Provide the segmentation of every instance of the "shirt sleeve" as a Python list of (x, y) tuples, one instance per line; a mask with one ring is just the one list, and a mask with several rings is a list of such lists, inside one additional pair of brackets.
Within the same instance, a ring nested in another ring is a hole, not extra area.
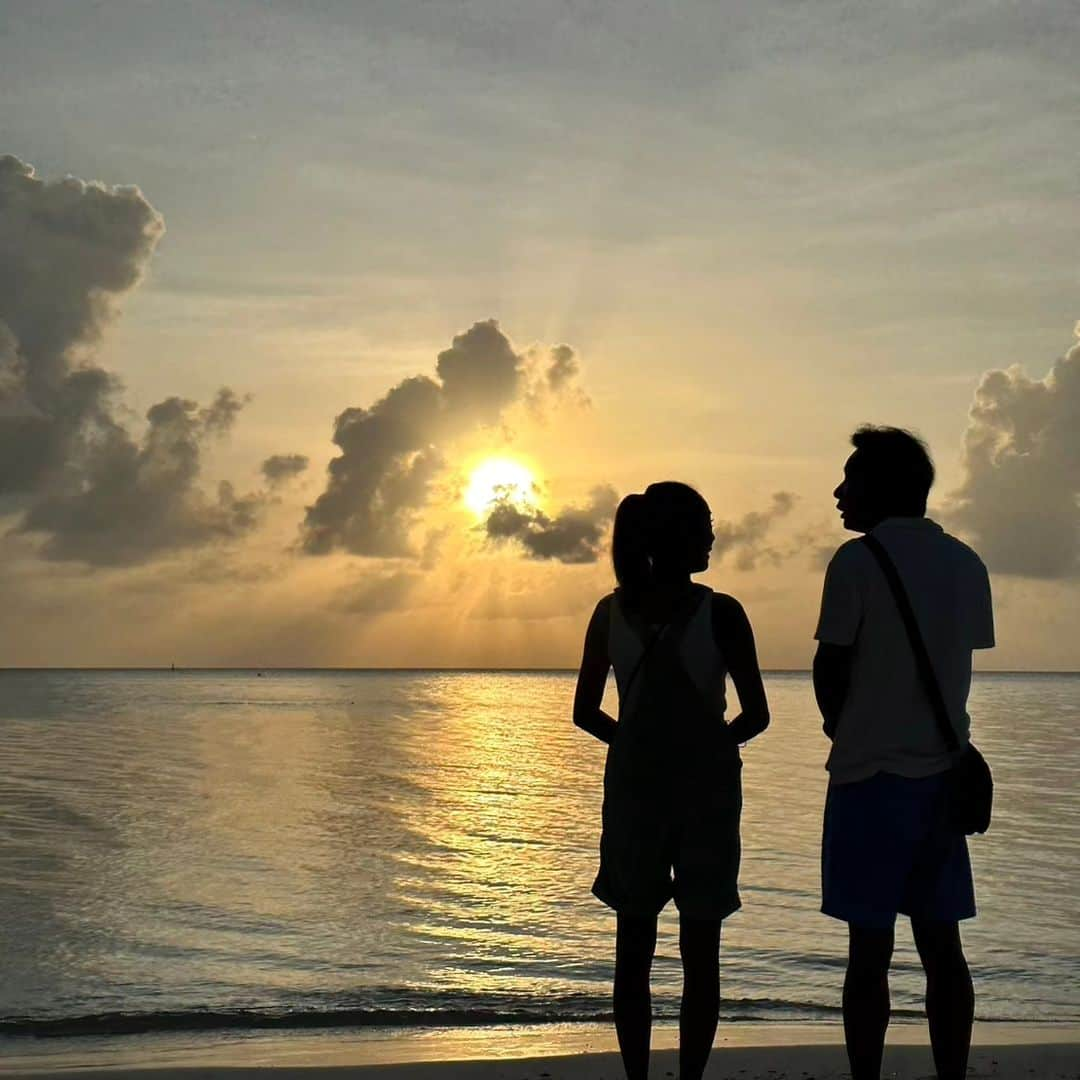
[(990, 580), (985, 566), (980, 560), (975, 578), (975, 587), (972, 608), (972, 626), (971, 649), (987, 649), (995, 647), (995, 637)]
[(839, 549), (830, 562), (826, 572), (819, 618), (814, 637), (819, 642), (841, 646), (848, 646), (854, 643), (862, 620), (863, 610), (862, 596), (850, 547), (846, 546)]

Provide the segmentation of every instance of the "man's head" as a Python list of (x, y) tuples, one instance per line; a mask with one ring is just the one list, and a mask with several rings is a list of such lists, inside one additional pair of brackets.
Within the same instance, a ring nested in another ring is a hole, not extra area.
[(833, 492), (846, 529), (858, 532), (868, 532), (884, 519), (893, 516), (920, 517), (925, 515), (928, 492), (934, 481), (934, 467), (927, 448), (921, 439), (904, 429), (866, 425), (855, 431), (850, 440), (855, 449), (844, 466), (844, 478)]

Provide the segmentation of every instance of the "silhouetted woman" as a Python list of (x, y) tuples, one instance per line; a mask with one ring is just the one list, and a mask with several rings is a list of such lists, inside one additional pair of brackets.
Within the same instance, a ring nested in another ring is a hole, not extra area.
[[(722, 920), (740, 906), (737, 881), (740, 854), (741, 766), (738, 746), (766, 729), (768, 712), (749, 621), (737, 600), (691, 581), (691, 574), (706, 570), (714, 539), (709, 508), (702, 496), (685, 484), (664, 481), (621, 500), (614, 523), (613, 559), (618, 588), (599, 602), (587, 630), (574, 704), (574, 723), (609, 745), (605, 770), (600, 866), (592, 892), (617, 912), (614, 1011), (619, 1044), (628, 1080), (646, 1080), (651, 1036), (650, 970), (655, 948), (658, 912), (673, 897), (680, 913), (679, 941), (684, 977), (680, 1022), (680, 1080), (697, 1080), (702, 1076), (716, 1030), (719, 1008), (719, 945)], [(619, 697), (618, 722), (600, 709), (608, 672), (614, 668)], [(730, 672), (743, 707), (740, 716), (725, 724), (725, 676)]]

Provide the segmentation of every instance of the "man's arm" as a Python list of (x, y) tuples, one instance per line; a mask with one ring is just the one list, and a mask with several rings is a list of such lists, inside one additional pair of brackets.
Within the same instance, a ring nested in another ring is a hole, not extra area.
[(813, 683), (816, 700), (823, 719), (823, 731), (829, 739), (834, 738), (840, 715), (849, 690), (854, 650), (853, 646), (844, 646), (820, 642), (813, 661)]
[(573, 721), (575, 725), (609, 745), (614, 737), (617, 722), (600, 708), (610, 667), (607, 645), (610, 598), (606, 598), (597, 605), (586, 632), (583, 655), (575, 692), (573, 711)]
[(741, 713), (729, 723), (727, 729), (735, 743), (745, 743), (766, 729), (770, 719), (767, 701), (759, 668), (752, 628), (743, 608), (733, 597), (717, 594), (713, 600), (713, 629), (714, 637), (732, 677), (742, 708)]
[(978, 559), (978, 567), (974, 587), (974, 595), (976, 599), (971, 611), (972, 619), (971, 645), (972, 649), (987, 649), (995, 647), (995, 633), (990, 581), (985, 565)]
[(828, 738), (834, 739), (843, 706), (849, 691), (854, 660), (856, 640), (862, 620), (863, 604), (858, 559), (865, 554), (864, 545), (849, 543), (839, 549), (831, 560), (825, 575), (820, 612), (815, 637), (819, 642), (813, 664), (813, 682), (816, 699), (823, 718), (823, 729)]

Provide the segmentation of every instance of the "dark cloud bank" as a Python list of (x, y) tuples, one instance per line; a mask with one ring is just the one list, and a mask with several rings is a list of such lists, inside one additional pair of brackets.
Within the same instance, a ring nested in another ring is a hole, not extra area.
[(161, 217), (136, 187), (108, 187), (75, 179), (44, 183), (17, 157), (0, 156), (0, 510), (21, 514), (15, 530), (41, 536), (43, 557), (102, 565), (131, 565), (170, 551), (242, 535), (254, 526), (262, 496), (240, 495), (226, 482), (210, 497), (197, 485), (206, 443), (229, 432), (246, 401), (225, 387), (207, 408), (180, 397), (169, 397), (147, 410), (145, 431), (137, 439), (119, 419), (120, 380), (88, 359), (112, 317), (115, 302), (137, 285), (165, 227)]
[(964, 441), (964, 484), (947, 500), (944, 515), (951, 525), (968, 535), (993, 571), (1036, 578), (1057, 579), (1076, 575), (1080, 567), (1080, 344), (1075, 345), (1054, 363), (1044, 379), (1031, 379), (1019, 366), (985, 373), (975, 396)]
[(552, 518), (537, 508), (521, 506), (510, 500), (499, 501), (492, 509), (483, 526), (488, 537), (494, 540), (516, 540), (530, 558), (560, 561), (566, 563), (589, 563), (597, 561), (606, 543), (608, 530), (618, 503), (618, 494), (609, 485), (593, 489), (586, 506), (565, 508)]
[[(610, 485), (594, 488), (585, 506), (566, 508), (553, 517), (534, 507), (523, 506), (510, 494), (494, 506), (483, 525), (488, 538), (497, 541), (516, 540), (530, 558), (544, 560), (555, 559), (565, 563), (595, 563), (607, 550), (610, 527), (620, 498)], [(714, 524), (713, 560), (717, 562), (729, 553), (733, 555), (735, 568), (750, 571), (762, 560), (777, 563), (793, 552), (783, 552), (768, 542), (767, 538), (776, 521), (789, 513), (797, 499), (788, 492), (776, 492), (767, 511), (752, 511), (736, 522), (719, 521)]]

